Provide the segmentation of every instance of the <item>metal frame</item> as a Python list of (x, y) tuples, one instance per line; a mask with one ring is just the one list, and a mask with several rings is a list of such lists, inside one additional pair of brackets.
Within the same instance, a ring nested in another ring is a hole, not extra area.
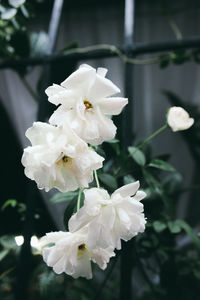
[[(44, 65), (44, 73), (48, 74), (48, 71), (52, 63), (57, 62), (65, 61), (73, 59), (80, 60), (107, 58), (115, 57), (119, 54), (109, 49), (93, 50), (86, 53), (77, 53), (53, 54), (54, 47), (56, 42), (62, 9), (63, 4), (63, 0), (54, 0), (54, 5), (50, 22), (49, 29), (50, 44), (46, 55), (42, 57), (34, 58), (11, 59), (0, 63), (0, 69), (10, 68), (14, 68), (18, 66), (28, 66)], [(196, 48), (200, 47), (200, 37), (195, 38), (172, 41), (152, 43), (150, 44), (146, 43), (140, 44), (134, 42), (135, 2), (135, 0), (125, 0), (124, 33), (124, 45), (118, 49), (128, 57), (135, 57), (139, 55), (167, 51), (171, 51), (179, 49)], [(26, 297), (27, 279), (24, 284), (23, 280), (27, 278), (28, 269), (30, 266), (30, 239), (33, 225), (30, 219), (34, 212), (33, 195), (29, 190), (28, 194), (30, 197), (27, 210), (27, 215), (24, 247), (22, 248), (21, 263), (19, 269), (21, 273), (19, 273), (18, 287), (16, 291), (16, 299), (21, 299), (25, 296)], [(129, 98), (129, 108), (124, 111), (121, 118), (122, 130), (121, 129), (122, 146), (123, 144), (125, 149), (132, 135), (133, 113), (132, 95), (133, 97), (133, 65), (131, 64), (125, 63), (125, 96)], [(131, 241), (123, 245), (121, 261), (121, 270), (120, 299), (132, 299), (131, 277), (132, 271), (131, 261), (133, 257), (134, 243)], [(38, 113), (38, 120), (44, 120), (45, 105), (44, 96), (41, 91)], [(48, 76), (44, 76), (44, 80), (42, 86), (45, 89), (48, 84)], [(28, 257), (28, 263), (24, 262), (24, 257)], [(30, 188), (33, 188), (31, 184)]]
[[(69, 60), (73, 59), (80, 60), (99, 59), (106, 58), (110, 58), (118, 56), (118, 54), (110, 49), (102, 49), (100, 50), (92, 50), (86, 53), (77, 53), (55, 54), (51, 54), (40, 57), (29, 58), (11, 59), (6, 60), (0, 63), (0, 69), (13, 68), (20, 66), (33, 66), (40, 65), (48, 63), (49, 64), (56, 62), (60, 62)], [(200, 37), (194, 37), (192, 38), (179, 40), (171, 41), (148, 43), (140, 43), (132, 44), (124, 46), (118, 48), (122, 53), (126, 54), (128, 49), (130, 57), (135, 57), (139, 55), (154, 53), (170, 51), (181, 49), (196, 48), (200, 47)]]

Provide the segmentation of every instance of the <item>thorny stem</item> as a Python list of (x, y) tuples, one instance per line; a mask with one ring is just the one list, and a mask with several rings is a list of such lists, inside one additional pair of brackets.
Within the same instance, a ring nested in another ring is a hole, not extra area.
[(98, 178), (97, 172), (98, 171), (94, 170), (94, 175), (97, 187), (98, 188), (100, 188), (100, 186)]
[(80, 203), (82, 191), (82, 189), (79, 189), (79, 191), (77, 203), (77, 212), (80, 208)]

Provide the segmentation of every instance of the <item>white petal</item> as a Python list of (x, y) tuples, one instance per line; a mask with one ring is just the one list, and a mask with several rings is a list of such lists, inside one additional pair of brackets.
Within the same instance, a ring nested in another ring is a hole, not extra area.
[(123, 186), (115, 191), (112, 195), (112, 197), (118, 193), (124, 198), (125, 197), (129, 197), (134, 195), (138, 189), (140, 184), (139, 185), (139, 181), (137, 181), (132, 183), (131, 183)]
[(64, 255), (53, 265), (53, 269), (55, 273), (60, 274), (64, 272), (65, 270), (65, 265), (66, 259)]
[(53, 243), (63, 238), (67, 238), (68, 237), (68, 233), (67, 232), (59, 231), (57, 232), (52, 232), (48, 233), (40, 239), (40, 241), (42, 244), (46, 244)]
[(100, 76), (105, 77), (108, 71), (106, 68), (101, 68), (100, 66), (97, 70), (97, 74)]
[(56, 95), (56, 94), (61, 92), (66, 91), (66, 89), (59, 85), (55, 84), (52, 84), (54, 85), (48, 87), (45, 91), (45, 92), (49, 98), (50, 97)]
[(109, 204), (110, 197), (107, 191), (103, 189), (97, 188), (91, 188), (87, 190), (84, 190), (85, 200), (84, 205), (86, 212), (89, 216), (97, 216), (99, 213), (102, 205), (106, 205)]
[(101, 111), (105, 114), (112, 115), (116, 115), (120, 114), (124, 106), (128, 103), (128, 99), (127, 98), (117, 97), (109, 97), (111, 98), (107, 98), (101, 99), (98, 103), (98, 104), (100, 107)]
[(100, 137), (102, 140), (103, 141), (110, 140), (114, 138), (116, 133), (116, 129), (117, 129), (112, 120), (107, 117), (103, 115), (99, 108), (97, 108), (97, 116), (99, 124), (99, 131)]
[(96, 102), (99, 99), (107, 97), (120, 92), (120, 89), (115, 85), (108, 79), (98, 75), (99, 74), (96, 74), (96, 78), (94, 82), (89, 90), (88, 98), (91, 99)]
[(71, 74), (66, 80), (61, 83), (62, 86), (69, 89), (80, 89), (87, 93), (89, 88), (95, 77), (96, 72), (95, 69), (86, 67), (81, 67), (76, 71)]
[(107, 267), (107, 263), (108, 263), (111, 257), (115, 256), (115, 252), (114, 254), (113, 249), (112, 247), (109, 247), (105, 249), (96, 249), (92, 251), (93, 257), (93, 261), (98, 264), (101, 269), (103, 270)]
[(138, 201), (140, 201), (146, 197), (146, 193), (143, 191), (138, 191), (134, 197), (132, 198)]
[(70, 219), (69, 220), (68, 224), (69, 230), (70, 232), (74, 232), (80, 229), (86, 225), (90, 222), (91, 218), (86, 214), (85, 209), (83, 206), (82, 208), (80, 208), (78, 212), (72, 215)]
[(91, 265), (89, 257), (88, 257), (84, 255), (83, 257), (78, 259), (78, 262), (75, 269), (75, 274), (73, 274), (71, 275), (75, 278), (82, 277), (86, 277), (88, 279), (92, 279), (92, 272)]
[(86, 241), (88, 246), (92, 249), (101, 248), (105, 248), (111, 245), (112, 241), (112, 237), (110, 232), (102, 223), (98, 222), (98, 220), (93, 219), (88, 225), (88, 234), (87, 239)]
[(57, 129), (54, 127), (46, 123), (40, 122), (34, 122), (32, 127), (28, 128), (25, 134), (27, 138), (31, 141), (32, 145), (37, 145), (45, 142), (44, 137), (44, 135), (50, 134), (53, 139), (53, 135), (56, 134)]
[(48, 98), (48, 101), (56, 105), (61, 104), (65, 106), (65, 108), (70, 109), (72, 109), (75, 105), (78, 97), (79, 96), (72, 91), (70, 90), (62, 89), (64, 90)]

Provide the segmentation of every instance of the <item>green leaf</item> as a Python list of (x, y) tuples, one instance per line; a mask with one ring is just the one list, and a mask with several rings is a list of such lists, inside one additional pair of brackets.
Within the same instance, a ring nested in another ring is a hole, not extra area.
[(136, 181), (134, 177), (131, 175), (126, 175), (126, 177), (125, 175), (123, 179), (124, 185), (129, 184)]
[(109, 169), (110, 171), (113, 164), (113, 160), (111, 159), (107, 161), (106, 162), (103, 167), (103, 171), (106, 173), (109, 172)]
[(0, 4), (0, 12), (4, 12), (6, 9), (3, 5)]
[(145, 192), (146, 194), (146, 196), (144, 200), (148, 199), (151, 195), (152, 193), (152, 192), (150, 188), (141, 188), (143, 189), (139, 189)]
[(135, 162), (141, 166), (144, 166), (146, 162), (146, 159), (144, 153), (142, 151), (135, 147), (131, 146), (132, 147), (128, 147), (128, 150), (131, 156), (135, 161)]
[(74, 197), (69, 203), (66, 208), (64, 214), (63, 222), (66, 230), (68, 231), (69, 230), (68, 227), (68, 222), (74, 212), (76, 211), (77, 201), (78, 200), (77, 197)]
[(9, 249), (5, 249), (1, 251), (0, 252), (0, 261), (2, 261), (6, 256), (9, 252)]
[(30, 37), (30, 56), (32, 57), (41, 56), (45, 54), (46, 52), (49, 40), (49, 38), (46, 32), (42, 31), (41, 31), (38, 33), (35, 32), (31, 33)]
[(23, 203), (18, 203), (18, 206), (17, 211), (20, 213), (22, 213), (26, 211), (26, 205)]
[(159, 181), (154, 177), (153, 176), (152, 174), (145, 169), (143, 169), (143, 173), (145, 180), (153, 192), (154, 192), (159, 195), (162, 195), (163, 192), (162, 187)]
[(98, 175), (98, 176), (101, 182), (105, 184), (107, 186), (112, 189), (117, 189), (117, 182), (114, 176), (113, 176), (109, 174), (102, 174)]
[(181, 231), (181, 227), (178, 221), (177, 220), (175, 221), (169, 221), (167, 224), (169, 229), (171, 233), (179, 233)]
[(112, 143), (110, 144), (115, 143), (119, 143), (119, 140), (114, 138), (114, 139), (106, 141), (108, 143)]
[(6, 201), (1, 208), (2, 212), (6, 207), (11, 206), (12, 207), (16, 207), (17, 205), (17, 201), (14, 199), (10, 199)]
[(8, 0), (9, 4), (14, 7), (16, 8), (20, 6), (25, 3), (26, 0)]
[(153, 227), (155, 230), (155, 231), (159, 233), (166, 229), (167, 225), (164, 223), (160, 221), (154, 221), (153, 223)]
[(181, 220), (176, 220), (176, 221), (179, 225), (188, 235), (191, 239), (198, 249), (200, 252), (200, 240), (196, 233), (195, 234), (193, 230), (185, 221)]
[(96, 145), (95, 150), (93, 148), (91, 148), (98, 153), (98, 154), (104, 158), (106, 158), (106, 154), (104, 150), (101, 148), (103, 147), (97, 146)]
[(71, 201), (74, 197), (78, 197), (78, 191), (73, 191), (75, 192), (60, 193), (60, 192), (55, 194), (50, 200), (51, 204), (52, 202), (53, 204), (62, 202), (67, 201)]
[(17, 247), (15, 240), (13, 236), (5, 235), (3, 236), (1, 236), (0, 239), (0, 243), (4, 248), (9, 249), (16, 249)]
[(163, 184), (164, 188), (167, 192), (169, 194), (173, 194), (177, 192), (177, 191), (181, 189), (182, 183), (182, 179), (183, 181), (182, 175), (178, 173), (173, 173), (169, 174), (163, 181)]
[(170, 59), (169, 55), (161, 55), (160, 58), (160, 64), (159, 65), (161, 69), (162, 69), (166, 68), (169, 64), (170, 63)]
[(29, 18), (30, 16), (28, 11), (24, 5), (23, 4), (20, 8), (25, 18)]
[(47, 296), (48, 294), (49, 289), (51, 289), (52, 285), (55, 284), (56, 274), (53, 272), (48, 270), (48, 271), (41, 273), (39, 283), (40, 292), (42, 296)]
[(167, 171), (174, 172), (175, 170), (175, 168), (168, 163), (160, 159), (154, 159), (147, 165), (150, 167), (152, 167), (160, 169)]
[(17, 11), (15, 8), (10, 8), (1, 13), (1, 19), (4, 20), (9, 20), (11, 19), (16, 15)]

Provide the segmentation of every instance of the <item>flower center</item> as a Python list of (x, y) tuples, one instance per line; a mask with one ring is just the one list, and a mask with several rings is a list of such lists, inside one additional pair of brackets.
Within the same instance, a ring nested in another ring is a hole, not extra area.
[(63, 164), (64, 163), (70, 162), (69, 161), (71, 158), (65, 155), (62, 157)]
[(93, 107), (93, 105), (86, 99), (84, 99), (83, 102), (85, 106), (85, 108), (86, 110), (94, 108)]
[(65, 166), (68, 162), (68, 164), (72, 162), (72, 158), (68, 156), (62, 154), (64, 153), (61, 153), (61, 154), (62, 156), (56, 163), (57, 166), (60, 167)]
[(82, 244), (78, 246), (78, 250), (81, 251), (85, 250), (86, 246), (84, 242), (83, 244)]
[(84, 242), (83, 244), (79, 245), (78, 248), (78, 253), (77, 253), (79, 258), (82, 257), (82, 256), (87, 249), (86, 250), (86, 246)]

